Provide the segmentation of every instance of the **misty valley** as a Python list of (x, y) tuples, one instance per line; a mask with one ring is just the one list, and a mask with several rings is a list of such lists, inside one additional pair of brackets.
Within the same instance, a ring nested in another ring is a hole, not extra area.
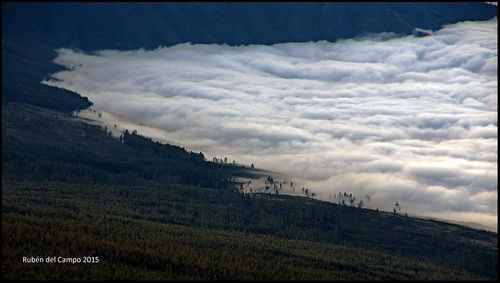
[[(491, 202), (497, 187), (496, 147), (497, 143), (496, 19), (487, 22), (450, 25), (426, 37), (375, 35), (353, 40), (340, 40), (336, 42), (290, 43), (230, 47), (218, 45), (185, 44), (148, 51), (97, 51), (94, 55), (78, 53), (67, 49), (59, 50), (54, 62), (70, 70), (54, 74), (44, 84), (71, 90), (88, 97), (99, 111), (87, 109), (74, 114), (98, 122), (118, 136), (127, 128), (161, 141), (173, 143), (214, 156), (226, 154), (241, 163), (284, 174), (289, 182), (295, 181), (298, 190), (310, 190), (320, 199), (326, 200), (340, 193), (358, 193), (358, 201), (366, 195), (371, 195), (370, 208), (390, 211), (395, 203), (404, 203), (404, 210), (411, 214), (453, 219), (466, 222), (477, 222), (490, 230), (496, 231), (496, 202)], [(268, 185), (262, 181), (249, 185), (249, 189), (258, 190)], [(267, 189), (277, 190), (271, 182)]]
[(498, 177), (497, 172), (498, 38), (497, 5), (479, 2), (408, 3), (2, 3), (2, 278), (21, 280), (497, 280)]

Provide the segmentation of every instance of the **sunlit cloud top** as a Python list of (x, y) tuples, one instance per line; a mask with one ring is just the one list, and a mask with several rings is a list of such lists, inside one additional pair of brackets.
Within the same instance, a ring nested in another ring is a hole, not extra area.
[(122, 119), (151, 127), (169, 139), (194, 150), (201, 150), (211, 156), (226, 156), (246, 164), (255, 163), (258, 167), (282, 172), (311, 186), (323, 200), (330, 194), (346, 191), (361, 195), (372, 194), (371, 206), (389, 210), (396, 200), (409, 212), (463, 221), (475, 221), (496, 229), (497, 207), (497, 19), (485, 22), (466, 22), (447, 26), (427, 37), (383, 35), (331, 42), (285, 43), (268, 46), (260, 45), (240, 46), (185, 44), (151, 50), (117, 51), (107, 50), (86, 54), (67, 49), (59, 49), (56, 63), (75, 69), (58, 73), (47, 83), (72, 90), (90, 98), (96, 106)]

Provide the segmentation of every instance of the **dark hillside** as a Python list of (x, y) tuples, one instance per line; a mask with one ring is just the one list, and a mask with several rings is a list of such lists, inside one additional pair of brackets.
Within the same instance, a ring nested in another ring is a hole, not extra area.
[[(43, 205), (20, 208), (9, 205), (9, 212), (2, 213), (2, 239), (17, 239), (3, 243), (3, 251), (9, 251), (2, 264), (3, 277), (7, 279), (28, 279), (47, 280), (51, 279), (110, 280), (307, 280), (460, 280), (486, 279), (463, 271), (436, 265), (349, 247), (245, 233), (190, 227), (125, 218), (85, 211), (76, 211), (70, 208), (53, 210)], [(84, 255), (99, 256), (99, 263), (83, 265), (79, 264), (57, 264), (21, 265), (16, 261), (29, 251), (35, 254), (56, 254), (65, 257)]]
[(84, 50), (101, 49), (122, 49), (155, 48), (161, 45), (171, 45), (184, 42), (203, 43), (223, 43), (232, 45), (249, 44), (269, 44), (285, 42), (328, 40), (334, 41), (340, 38), (350, 38), (366, 33), (392, 32), (409, 35), (415, 27), (427, 29), (437, 29), (445, 24), (468, 20), (484, 20), (496, 17), (496, 8), (490, 5), (476, 2), (440, 3), (425, 2), (407, 3), (354, 3), (349, 3), (49, 3), (3, 4), (3, 31), (5, 36), (29, 36), (37, 40), (41, 40), (55, 47), (76, 47)]
[[(60, 68), (52, 63), (56, 48), (67, 47), (85, 50), (151, 48), (183, 42), (241, 44), (268, 44), (294, 41), (333, 40), (377, 32), (411, 33), (414, 27), (436, 29), (444, 24), (467, 20), (482, 20), (496, 16), (496, 8), (483, 3), (259, 3), (2, 3), (2, 275), (7, 279), (261, 279), (302, 279), (441, 280), (497, 279), (497, 234), (456, 225), (337, 205), (306, 198), (260, 194), (244, 195), (235, 189), (234, 177), (252, 177), (261, 171), (206, 162), (202, 153), (190, 152), (179, 146), (158, 143), (130, 131), (120, 139), (112, 137), (108, 131), (72, 116), (71, 111), (89, 107), (93, 103), (76, 93), (40, 84), (42, 79)], [(22, 264), (22, 256), (100, 257), (100, 264)]]
[[(19, 221), (65, 221), (68, 211), (78, 214), (72, 216), (75, 221), (84, 215), (132, 219), (156, 223), (172, 224), (190, 227), (240, 232), (252, 235), (267, 235), (280, 239), (299, 240), (357, 248), (382, 254), (466, 271), (475, 276), (497, 278), (497, 234), (442, 222), (423, 220), (369, 210), (342, 206), (305, 198), (260, 194), (250, 197), (239, 193), (228, 179), (233, 176), (250, 174), (240, 168), (205, 162), (199, 154), (188, 152), (178, 147), (158, 144), (137, 135), (130, 135), (131, 141), (122, 143), (104, 133), (103, 129), (77, 121), (70, 115), (23, 105), (12, 104), (3, 108), (2, 119), (3, 215), (16, 218), (13, 214), (38, 216), (32, 220), (19, 217)], [(24, 238), (12, 238), (7, 231), (3, 241), (13, 245)], [(55, 225), (52, 232), (59, 233)], [(89, 243), (92, 250), (97, 247)], [(12, 232), (13, 226), (6, 227)], [(130, 237), (140, 237), (138, 233)], [(42, 247), (41, 251), (49, 252)]]
[(177, 146), (160, 144), (138, 135), (125, 133), (122, 143), (103, 129), (80, 121), (68, 114), (22, 104), (8, 104), (2, 108), (2, 155), (3, 173), (18, 180), (61, 180), (69, 182), (92, 184), (96, 183), (111, 184), (135, 184), (157, 182), (179, 183), (206, 187), (225, 188), (229, 186), (228, 178), (240, 174), (247, 175), (236, 167), (224, 166), (205, 161), (203, 154), (190, 152)]

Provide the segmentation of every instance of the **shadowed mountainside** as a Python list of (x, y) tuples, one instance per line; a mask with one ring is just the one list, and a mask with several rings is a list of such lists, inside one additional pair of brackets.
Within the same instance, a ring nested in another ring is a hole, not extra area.
[[(87, 124), (68, 114), (74, 110), (87, 108), (92, 103), (76, 93), (39, 84), (44, 77), (61, 69), (52, 63), (55, 48), (71, 47), (85, 50), (151, 48), (185, 42), (239, 44), (266, 44), (295, 41), (333, 40), (378, 32), (411, 33), (414, 28), (436, 29), (444, 24), (467, 20), (483, 20), (496, 16), (496, 8), (482, 3), (274, 3), (267, 4), (245, 3), (184, 4), (180, 3), (2, 3), (2, 138), (2, 203), (3, 277), (11, 279), (440, 279), (497, 279), (497, 234), (456, 225), (349, 207), (298, 197), (265, 195), (245, 196), (233, 188), (232, 178), (236, 176), (248, 177), (257, 172), (206, 162), (201, 154), (189, 152), (180, 147), (160, 144), (139, 135), (129, 134), (121, 142), (99, 127)], [(22, 263), (21, 256), (100, 256), (102, 261), (96, 265), (27, 265)]]
[(390, 3), (209, 3), (76, 3), (4, 4), (3, 31), (5, 36), (31, 35), (56, 47), (68, 47), (73, 46), (84, 50), (101, 49), (122, 49), (155, 48), (161, 45), (171, 45), (182, 42), (227, 44), (231, 45), (250, 44), (269, 44), (285, 42), (328, 40), (334, 41), (340, 38), (349, 38), (368, 33), (391, 32), (401, 34), (411, 33), (415, 27), (436, 30), (445, 24), (468, 20), (485, 20), (496, 16), (496, 7), (482, 3), (473, 2), (443, 3)]
[[(469, 274), (452, 272), (458, 278), (497, 278), (497, 233), (477, 230), (463, 226), (344, 206), (301, 197), (260, 194), (252, 196), (242, 194), (232, 186), (231, 176), (250, 176), (251, 172), (240, 168), (203, 161), (199, 155), (174, 146), (164, 146), (137, 135), (128, 136), (122, 143), (106, 134), (102, 128), (86, 124), (67, 114), (25, 105), (11, 104), (2, 108), (2, 166), (3, 170), (2, 215), (9, 219), (3, 228), (4, 260), (14, 270), (19, 270), (19, 255), (29, 255), (32, 246), (36, 246), (36, 254), (50, 254), (56, 251), (71, 255), (64, 247), (71, 247), (75, 257), (93, 251), (98, 255), (106, 249), (106, 264), (118, 264), (144, 270), (146, 278), (158, 278), (152, 272), (157, 269), (147, 254), (142, 255), (142, 260), (132, 260), (133, 254), (142, 250), (141, 227), (157, 224), (169, 231), (180, 229), (170, 225), (178, 225), (195, 229), (208, 229), (213, 232), (192, 232), (209, 241), (215, 231), (224, 231), (237, 238), (239, 249), (244, 250), (253, 237), (269, 236), (276, 242), (288, 241), (290, 246), (305, 240), (308, 244), (321, 243), (332, 249), (343, 247), (356, 249), (353, 255), (348, 251), (333, 262), (348, 261), (352, 275), (330, 274), (324, 278), (339, 279), (346, 278), (385, 279), (447, 278), (448, 268), (465, 271)], [(131, 237), (137, 241), (122, 245), (122, 258), (110, 251), (110, 244), (101, 242), (98, 235), (109, 229), (118, 231), (117, 222), (125, 221), (137, 231), (128, 235), (116, 235), (116, 241), (123, 241), (122, 237)], [(303, 278), (322, 278), (320, 274), (331, 272), (333, 267), (327, 264), (318, 266), (312, 260), (299, 267), (295, 261), (288, 262), (287, 268), (305, 269), (314, 267), (323, 270), (316, 277), (311, 274)], [(293, 250), (274, 247), (257, 252), (256, 257), (281, 254), (289, 260)], [(219, 267), (233, 274), (223, 278), (247, 278), (244, 272), (237, 276), (232, 273), (243, 267), (237, 263), (227, 262), (209, 272), (216, 272)], [(367, 272), (372, 269), (390, 268), (381, 264), (377, 266), (377, 258), (394, 257), (392, 276), (384, 275), (386, 271)], [(66, 237), (64, 230), (84, 229), (73, 226), (82, 220), (91, 234), (83, 234), (76, 238)], [(43, 267), (50, 278), (64, 278), (62, 270)], [(32, 233), (48, 233), (54, 236), (43, 236), (39, 242), (33, 242)], [(209, 245), (201, 249), (193, 238), (193, 253), (214, 248)], [(367, 266), (361, 264), (364, 255), (375, 258)], [(44, 232), (35, 227), (47, 223), (54, 223)], [(149, 236), (159, 241), (166, 235), (156, 232)], [(105, 223), (109, 220), (109, 225), (93, 226), (93, 219)], [(106, 272), (93, 270), (92, 273), (108, 278)], [(258, 264), (246, 270), (251, 274), (260, 268)], [(271, 269), (261, 278), (273, 278)], [(193, 254), (179, 261), (191, 262)], [(209, 273), (203, 273), (201, 278), (211, 278)], [(438, 271), (429, 269), (432, 264), (438, 267)], [(233, 255), (243, 259), (246, 253)], [(163, 278), (175, 275), (165, 272)], [(7, 273), (13, 278), (19, 278), (13, 273)], [(398, 278), (397, 268), (403, 275)], [(176, 246), (165, 242), (161, 245)]]

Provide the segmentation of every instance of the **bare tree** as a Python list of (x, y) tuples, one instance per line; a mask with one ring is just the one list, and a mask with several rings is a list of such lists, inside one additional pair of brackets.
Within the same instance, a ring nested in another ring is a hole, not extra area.
[(395, 214), (402, 209), (401, 208), (401, 207), (399, 203), (397, 202), (396, 202), (393, 209), (393, 213)]
[(363, 206), (363, 200), (360, 200), (358, 204), (358, 208), (362, 208)]

